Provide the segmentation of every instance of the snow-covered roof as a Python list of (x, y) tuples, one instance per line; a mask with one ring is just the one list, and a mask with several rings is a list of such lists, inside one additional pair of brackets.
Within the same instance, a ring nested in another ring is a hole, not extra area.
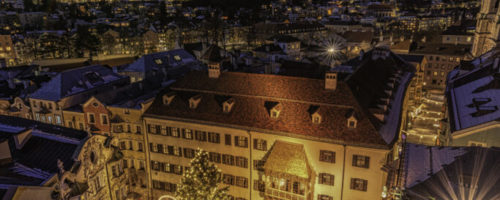
[(411, 187), (426, 180), (436, 173), (443, 169), (443, 165), (447, 165), (455, 161), (456, 157), (464, 154), (467, 152), (466, 148), (448, 147), (432, 147), (409, 143), (406, 148), (405, 153), (405, 179), (404, 186), (407, 188)]
[(119, 70), (122, 71), (143, 72), (147, 72), (153, 70), (153, 69), (157, 70), (163, 68), (173, 68), (185, 65), (196, 61), (195, 57), (193, 56), (183, 49), (176, 49), (176, 50), (154, 53), (145, 55), (140, 58), (133, 63)]
[(486, 123), (500, 118), (500, 111), (498, 110), (500, 105), (500, 76), (499, 65), (500, 59), (498, 55), (489, 52), (470, 63), (476, 67), (468, 72), (458, 68), (449, 73), (447, 89), (448, 107), (451, 131), (456, 131), (472, 127)]
[(55, 76), (55, 77), (32, 94), (30, 97), (36, 99), (40, 99), (56, 101), (69, 96), (108, 84), (115, 81), (122, 79), (126, 79), (126, 77), (120, 75), (115, 73), (110, 69), (106, 67), (98, 65), (94, 65), (92, 66), (87, 66), (64, 71)]

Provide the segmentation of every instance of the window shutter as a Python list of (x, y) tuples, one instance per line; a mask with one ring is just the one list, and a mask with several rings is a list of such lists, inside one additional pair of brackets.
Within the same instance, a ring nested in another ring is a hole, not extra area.
[(367, 191), (367, 180), (363, 180), (363, 191)]
[(353, 155), (352, 166), (357, 166), (356, 163), (358, 155), (357, 157), (357, 155)]
[(239, 144), (239, 136), (235, 136), (234, 138), (235, 142), (234, 140), (235, 146), (239, 146), (242, 144)]
[(354, 185), (355, 183), (354, 178), (351, 178), (350, 189), (354, 189)]
[(365, 157), (365, 167), (368, 168), (369, 168), (369, 165), (370, 157)]
[(253, 148), (256, 149), (257, 149), (257, 139), (254, 139), (253, 142)]
[(149, 143), (150, 151), (153, 151), (153, 143)]
[(267, 141), (265, 140), (263, 140), (263, 150), (267, 150)]

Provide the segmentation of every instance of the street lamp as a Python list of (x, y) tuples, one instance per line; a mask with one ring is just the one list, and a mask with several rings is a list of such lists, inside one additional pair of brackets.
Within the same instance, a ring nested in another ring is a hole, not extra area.
[(334, 47), (331, 47), (327, 50), (329, 54), (330, 52), (331, 54), (335, 52), (335, 48)]

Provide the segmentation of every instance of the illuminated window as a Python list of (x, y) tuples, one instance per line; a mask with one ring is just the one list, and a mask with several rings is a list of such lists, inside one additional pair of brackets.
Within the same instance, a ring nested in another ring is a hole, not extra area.
[(369, 168), (369, 164), (370, 158), (368, 156), (354, 155), (353, 154), (352, 166), (360, 167), (365, 168)]
[(161, 65), (163, 63), (161, 59), (155, 59), (155, 63), (159, 65)]
[(332, 151), (320, 150), (320, 161), (332, 163), (335, 163), (335, 152)]
[(333, 186), (334, 184), (334, 175), (326, 173), (320, 173), (318, 179), (318, 183), (321, 184), (329, 185)]
[(355, 190), (363, 191), (367, 191), (367, 180), (356, 178), (351, 178), (351, 180), (350, 189)]
[(183, 59), (178, 55), (174, 55), (174, 59), (177, 61), (181, 61)]

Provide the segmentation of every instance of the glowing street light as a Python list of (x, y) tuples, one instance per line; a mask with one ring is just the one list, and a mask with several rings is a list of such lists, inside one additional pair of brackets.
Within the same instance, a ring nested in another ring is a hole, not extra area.
[(329, 54), (330, 53), (334, 53), (335, 52), (335, 48), (332, 47), (327, 50)]

